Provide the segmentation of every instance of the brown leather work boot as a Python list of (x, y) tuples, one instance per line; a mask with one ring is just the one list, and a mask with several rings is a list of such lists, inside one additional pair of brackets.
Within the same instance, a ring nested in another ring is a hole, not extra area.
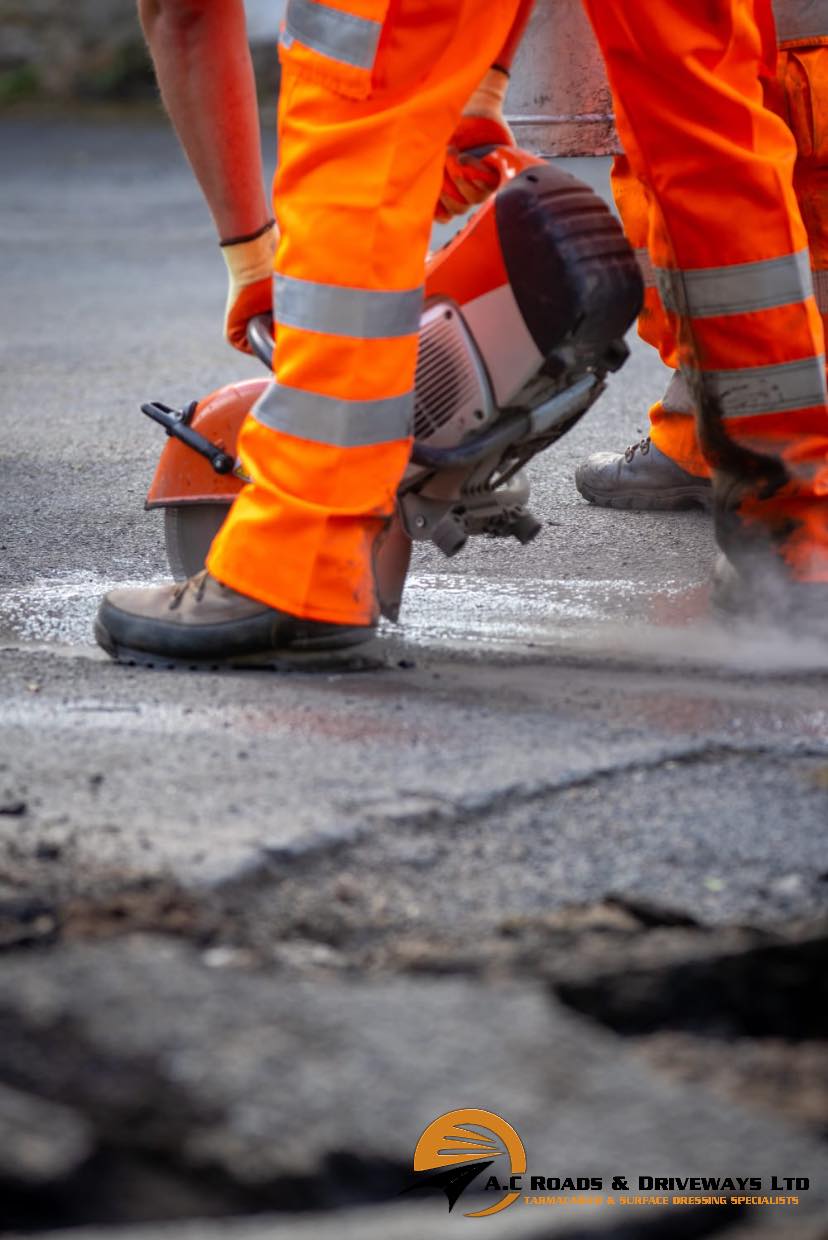
[(374, 626), (346, 626), (295, 617), (226, 587), (204, 570), (184, 582), (154, 588), (115, 590), (103, 597), (95, 624), (95, 639), (111, 657), (120, 662), (159, 667), (271, 666), (289, 661), (293, 656), (334, 651), (368, 641), (375, 634)]

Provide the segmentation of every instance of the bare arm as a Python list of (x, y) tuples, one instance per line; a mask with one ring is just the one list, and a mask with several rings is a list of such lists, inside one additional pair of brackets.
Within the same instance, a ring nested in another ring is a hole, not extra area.
[[(464, 117), (485, 117), (505, 128), (505, 133), (510, 134), (503, 113), (512, 63), (534, 8), (535, 0), (520, 0), (510, 31), (497, 57), (468, 101), (463, 111)], [(478, 134), (475, 140), (483, 138)]]
[(495, 65), (508, 71), (510, 70), (516, 53), (519, 46), (535, 5), (535, 0), (521, 0), (513, 23), (504, 45), (496, 59)]
[(151, 53), (163, 101), (203, 192), (221, 240), (243, 237), (258, 231), (271, 216), (264, 189), (255, 83), (247, 38), (243, 0), (137, 0), (140, 18)]

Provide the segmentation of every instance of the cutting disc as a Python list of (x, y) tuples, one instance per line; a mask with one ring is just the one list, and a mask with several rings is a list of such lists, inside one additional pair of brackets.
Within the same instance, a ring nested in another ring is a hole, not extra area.
[(203, 569), (208, 551), (229, 510), (229, 504), (206, 503), (198, 504), (174, 505), (164, 509), (165, 542), (168, 562), (175, 580), (183, 580)]

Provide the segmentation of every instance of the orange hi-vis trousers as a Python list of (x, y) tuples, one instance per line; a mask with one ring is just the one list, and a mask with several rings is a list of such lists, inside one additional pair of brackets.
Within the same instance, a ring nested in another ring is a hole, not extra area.
[[(828, 325), (828, 6), (815, 6), (806, 0), (773, 0), (780, 50), (776, 75), (765, 87), (765, 103), (785, 119), (797, 142), (797, 158), (794, 170), (794, 187), (808, 236), (814, 289), (824, 328)], [(612, 172), (613, 192), (627, 235), (638, 252), (645, 283), (645, 305), (638, 324), (641, 338), (659, 350), (666, 365), (675, 370), (678, 366), (676, 339), (661, 302), (648, 248), (650, 213), (647, 188), (633, 172), (628, 158), (624, 154), (615, 159)], [(650, 409), (651, 438), (661, 451), (694, 475), (706, 476), (711, 472), (698, 443), (692, 400), (685, 384), (679, 380), (671, 382), (664, 397)]]
[(396, 488), (408, 462), (424, 266), (447, 143), (467, 99), (506, 40), (519, 0), (289, 0), (280, 46), (279, 165), (274, 184), (274, 207), (282, 235), (275, 262), (276, 378), (245, 422), (240, 438), (240, 456), (249, 478), (211, 550), (207, 565), (217, 579), (243, 593), (297, 616), (340, 624), (371, 624), (378, 616), (372, 557), (394, 509)]
[(807, 235), (793, 187), (797, 145), (789, 126), (765, 105), (764, 93), (776, 70), (776, 34), (770, 0), (721, 0), (716, 5), (667, 0), (646, 4), (629, 0), (583, 0), (605, 57), (618, 112), (619, 133), (634, 173), (646, 183), (652, 206), (648, 246), (680, 366), (697, 411), (700, 442), (714, 475), (714, 514), (718, 543), (736, 565), (754, 554), (774, 553), (792, 579), (828, 582), (828, 433), (823, 326), (813, 294)]

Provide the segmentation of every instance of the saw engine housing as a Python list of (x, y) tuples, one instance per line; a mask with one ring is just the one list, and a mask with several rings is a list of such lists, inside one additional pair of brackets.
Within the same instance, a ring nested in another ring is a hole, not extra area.
[[(605, 377), (627, 358), (623, 337), (640, 310), (644, 290), (636, 258), (608, 206), (583, 182), (512, 147), (489, 153), (501, 172), (501, 188), (446, 246), (428, 259), (415, 386), (412, 457), (398, 490), (397, 513), (377, 560), (378, 587), (384, 614), (397, 618), (412, 540), (431, 541), (451, 557), (474, 535), (511, 536), (528, 543), (542, 527), (528, 509), (529, 487), (522, 467), (570, 428), (605, 389)], [(236, 459), (236, 441), (241, 424), (272, 378), (229, 385), (181, 411), (154, 402), (142, 408), (170, 434), (147, 497), (147, 507), (165, 507), (168, 559), (177, 578), (198, 571), (232, 500), (244, 483), (243, 469)], [(251, 324), (250, 344), (269, 368), (273, 345), (268, 322)]]

